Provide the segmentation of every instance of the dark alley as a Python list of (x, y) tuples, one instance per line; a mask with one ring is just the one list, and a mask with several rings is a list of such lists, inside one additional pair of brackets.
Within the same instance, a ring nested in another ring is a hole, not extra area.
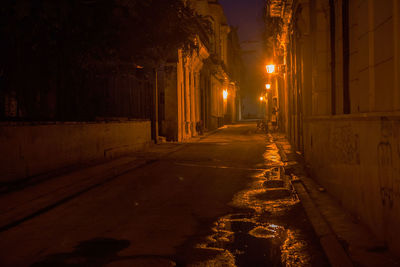
[(400, 0), (33, 0), (3, 0), (0, 10), (0, 266), (119, 266), (158, 267), (179, 266), (202, 267), (315, 266), (400, 266), (400, 74)]

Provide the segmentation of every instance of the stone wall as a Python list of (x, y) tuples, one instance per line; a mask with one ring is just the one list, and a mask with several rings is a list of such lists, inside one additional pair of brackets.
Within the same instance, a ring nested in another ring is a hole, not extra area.
[(0, 125), (0, 182), (10, 182), (69, 166), (90, 161), (113, 158), (132, 152), (146, 148), (151, 142), (151, 125), (150, 121), (127, 121), (125, 122), (75, 123), (30, 124), (26, 123), (22, 124), (4, 124)]

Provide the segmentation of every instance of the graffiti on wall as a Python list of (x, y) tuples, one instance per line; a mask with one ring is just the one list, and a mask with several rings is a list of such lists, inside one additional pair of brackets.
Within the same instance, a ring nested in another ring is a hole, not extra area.
[(354, 133), (353, 128), (349, 125), (343, 125), (345, 126), (336, 127), (332, 129), (332, 141), (331, 139), (332, 153), (333, 161), (337, 163), (355, 165), (360, 165), (359, 138), (358, 134)]
[(382, 141), (378, 145), (378, 169), (379, 177), (380, 189), (382, 204), (385, 206), (393, 207), (393, 182), (392, 171), (393, 167), (392, 156), (392, 148), (389, 142)]
[[(394, 129), (392, 122), (384, 119), (382, 119), (381, 126), (381, 140), (377, 147), (378, 165), (378, 170), (380, 189), (382, 204), (387, 207), (392, 208), (396, 199), (400, 199), (400, 178), (399, 161), (400, 157), (399, 144), (399, 132), (398, 126)], [(392, 147), (392, 143), (396, 144), (396, 149), (394, 152)]]

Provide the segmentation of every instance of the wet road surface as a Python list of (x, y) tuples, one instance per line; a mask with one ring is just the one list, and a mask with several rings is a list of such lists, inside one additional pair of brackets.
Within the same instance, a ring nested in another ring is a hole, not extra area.
[(256, 124), (239, 124), (230, 126), (201, 140), (187, 144), (175, 152), (154, 161), (138, 169), (133, 170), (58, 207), (6, 231), (0, 233), (0, 266), (215, 266), (329, 266), (295, 193), (285, 175), (277, 147), (269, 137), (256, 131)]

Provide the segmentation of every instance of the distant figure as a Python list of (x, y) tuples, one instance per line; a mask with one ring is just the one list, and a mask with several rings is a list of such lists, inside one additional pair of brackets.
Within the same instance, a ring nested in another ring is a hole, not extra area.
[(259, 130), (263, 132), (268, 133), (268, 124), (266, 119), (260, 119), (262, 120), (258, 120), (257, 123), (257, 130)]
[(201, 120), (197, 122), (196, 125), (196, 130), (199, 135), (203, 135), (204, 133), (203, 121)]
[(277, 129), (278, 121), (278, 110), (275, 106), (272, 110), (271, 121), (271, 123), (275, 130), (276, 127)]
[(276, 131), (278, 128), (278, 116), (279, 110), (277, 106), (277, 98), (273, 98), (273, 105), (271, 117), (271, 124), (274, 131)]

